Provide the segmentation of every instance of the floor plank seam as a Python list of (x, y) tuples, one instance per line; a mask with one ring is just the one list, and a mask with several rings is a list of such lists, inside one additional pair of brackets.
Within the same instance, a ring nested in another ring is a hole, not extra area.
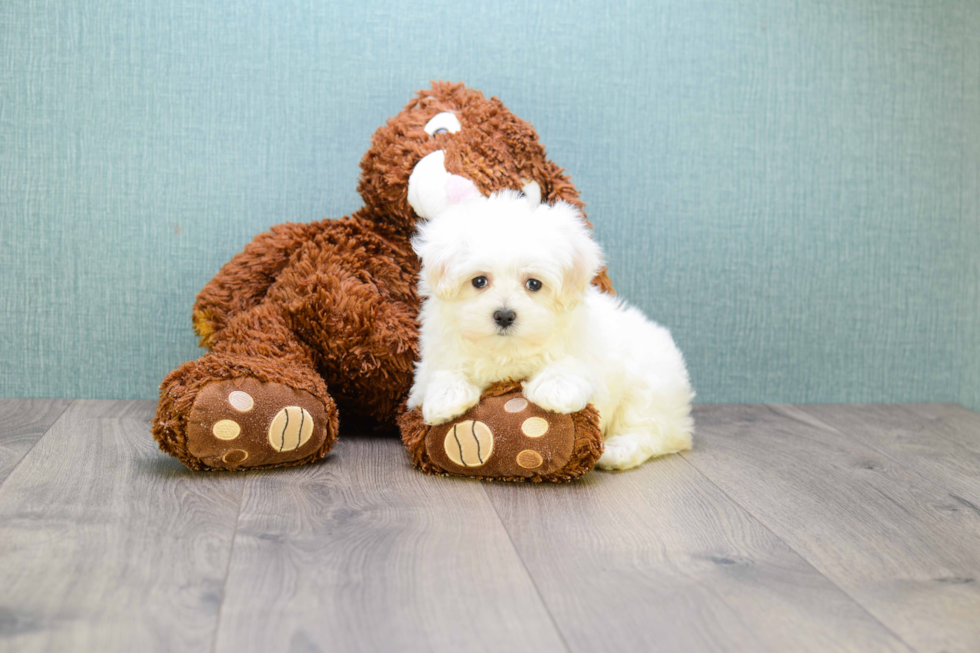
[[(951, 424), (944, 417), (932, 418), (917, 412), (916, 407), (927, 406), (937, 406), (958, 408), (976, 414), (977, 412), (958, 404), (896, 404), (897, 407), (905, 414), (931, 427), (933, 419), (944, 428), (953, 428)], [(955, 439), (950, 437), (949, 433), (939, 429), (934, 430), (930, 427), (930, 435), (941, 438), (945, 443), (959, 446)]]
[(573, 652), (567, 641), (564, 633), (559, 626), (534, 577), (529, 570), (525, 561), (521, 555), (506, 524), (500, 515), (496, 504), (484, 485), (483, 491), (494, 511), (494, 513), (507, 536), (512, 549), (520, 562), (521, 566), (531, 583), (542, 605), (546, 611), (553, 626), (565, 649), (569, 653)]
[(743, 510), (762, 527), (803, 561), (811, 569), (850, 600), (853, 604), (859, 608), (872, 620), (883, 628), (886, 632), (890, 633), (910, 651), (919, 652), (916, 648), (911, 645), (902, 637), (885, 624), (862, 603), (820, 570), (804, 555), (772, 530), (767, 523), (731, 495), (709, 477), (689, 459), (691, 452), (681, 452), (677, 454), (686, 462), (703, 478), (736, 505)]
[(67, 404), (41, 436), (37, 439), (14, 466), (9, 471), (4, 478), (0, 479), (0, 489), (2, 489), (7, 480), (12, 477), (20, 466), (29, 456), (38, 445), (44, 437), (46, 437), (56, 425), (58, 425), (70, 407), (74, 405), (77, 400), (69, 400)]
[[(905, 462), (901, 458), (897, 458), (886, 448), (881, 448), (873, 442), (862, 440), (861, 445), (887, 460), (898, 469), (917, 481), (936, 482), (938, 480), (923, 475), (923, 473)], [(828, 423), (802, 405), (800, 406), (790, 405), (800, 410), (816, 423), (810, 426), (816, 426), (845, 438), (851, 437), (844, 431)], [(805, 424), (807, 423), (791, 415), (777, 411), (777, 415)], [(883, 497), (899, 507), (904, 512), (908, 513), (908, 509), (903, 505), (896, 503), (892, 497), (883, 494)], [(914, 418), (918, 417), (915, 413), (906, 409), (900, 404), (893, 404), (900, 408), (904, 413)], [(962, 499), (947, 489), (947, 494), (955, 501), (962, 503)], [(967, 502), (979, 515), (980, 513), (973, 504)], [(937, 435), (934, 431), (930, 431), (931, 435)], [(946, 441), (952, 443), (951, 439)]]
[[(792, 420), (803, 425), (814, 426), (841, 436), (850, 440), (851, 436), (825, 421), (807, 409), (805, 405), (799, 405), (797, 406), (789, 405), (805, 413), (816, 424), (809, 424), (786, 412), (772, 411), (780, 417)], [(921, 474), (898, 458), (896, 458), (888, 451), (877, 447), (874, 443), (863, 440), (861, 444), (877, 454), (881, 456), (908, 473), (917, 477), (921, 476)]]
[(236, 518), (224, 577), (222, 584), (221, 603), (216, 621), (213, 639), (211, 649), (212, 653), (216, 653), (217, 649), (217, 643), (223, 615), (228, 581), (233, 560), (234, 552), (237, 541), (237, 533), (240, 522), (247, 478), (243, 478), (242, 481), (238, 507), (236, 514)]

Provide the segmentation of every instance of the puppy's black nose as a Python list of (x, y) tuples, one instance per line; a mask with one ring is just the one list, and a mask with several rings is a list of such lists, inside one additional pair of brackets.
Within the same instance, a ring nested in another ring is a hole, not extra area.
[(494, 320), (497, 325), (505, 329), (511, 326), (516, 319), (516, 312), (510, 309), (500, 309), (494, 312), (493, 317)]

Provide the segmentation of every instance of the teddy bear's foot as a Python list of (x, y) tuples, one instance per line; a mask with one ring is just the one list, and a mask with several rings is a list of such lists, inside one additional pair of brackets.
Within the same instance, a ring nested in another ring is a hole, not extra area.
[(404, 415), (400, 421), (403, 438), (416, 466), (427, 473), (513, 481), (566, 481), (574, 479), (592, 469), (602, 450), (602, 438), (598, 428), (598, 412), (591, 406), (572, 414), (558, 414), (547, 411), (529, 402), (522, 394), (520, 383), (500, 383), (483, 393), (479, 404), (456, 419), (436, 426), (426, 426), (418, 408)]
[(186, 444), (188, 453), (209, 468), (233, 470), (304, 463), (320, 457), (328, 436), (329, 423), (323, 403), (308, 392), (277, 383), (259, 381), (253, 378), (245, 377), (210, 383), (200, 391), (191, 408), (186, 429)]

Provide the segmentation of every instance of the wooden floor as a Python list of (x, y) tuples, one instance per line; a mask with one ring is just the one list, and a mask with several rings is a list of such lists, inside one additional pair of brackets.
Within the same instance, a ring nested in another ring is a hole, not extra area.
[(593, 473), (576, 483), (558, 486), (497, 484), (425, 476), (411, 468), (398, 440), (348, 434), (322, 464), (267, 472), (194, 474), (158, 451), (147, 430), (153, 402), (0, 400), (0, 650), (20, 651), (577, 651), (980, 651), (980, 415), (952, 405), (824, 406), (699, 406), (695, 450), (624, 473)]

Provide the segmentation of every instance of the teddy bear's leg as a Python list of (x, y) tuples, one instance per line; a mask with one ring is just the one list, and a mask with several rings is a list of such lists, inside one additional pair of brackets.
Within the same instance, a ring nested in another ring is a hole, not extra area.
[[(366, 260), (365, 248), (348, 245), (346, 252), (341, 246), (331, 247), (319, 242), (318, 247), (296, 258), (294, 266), (283, 274), (270, 292), (269, 301), (287, 309), (290, 323), (303, 333), (304, 339), (316, 353), (317, 367), (340, 406), (350, 406), (358, 413), (384, 425), (393, 424), (400, 411), (400, 406), (411, 386), (417, 353), (417, 304), (409, 301), (414, 280), (410, 275), (397, 276), (392, 259), (374, 261)], [(405, 284), (400, 291), (390, 289), (396, 282)]]
[(202, 347), (210, 347), (220, 338), (219, 334), (235, 316), (261, 304), (270, 288), (280, 273), (289, 263), (291, 254), (329, 227), (335, 221), (326, 220), (312, 223), (289, 223), (273, 226), (268, 232), (260, 234), (239, 253), (223, 266), (219, 271), (200, 291), (195, 301), (192, 314), (193, 323)]
[(420, 406), (406, 413), (399, 420), (403, 440), (415, 465), (426, 473), (511, 481), (543, 481), (560, 482), (572, 480), (591, 470), (603, 451), (598, 412), (592, 405), (573, 414), (560, 414), (547, 411), (531, 403), (524, 397), (519, 383), (499, 383), (484, 391), (479, 404), (454, 420), (435, 426), (425, 425)]
[(323, 380), (315, 371), (312, 352), (288, 327), (280, 311), (272, 304), (262, 304), (232, 318), (209, 353), (176, 369), (162, 382), (158, 409), (151, 429), (162, 450), (175, 456), (192, 469), (238, 469), (301, 464), (323, 457), (336, 441), (338, 426), (337, 410)]

